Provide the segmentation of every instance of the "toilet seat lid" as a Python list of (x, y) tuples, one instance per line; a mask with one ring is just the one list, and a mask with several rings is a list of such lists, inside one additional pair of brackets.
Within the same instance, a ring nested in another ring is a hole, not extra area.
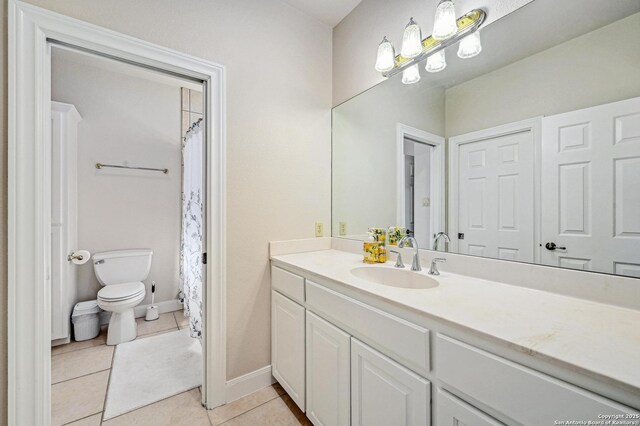
[(102, 288), (98, 293), (98, 298), (104, 301), (113, 301), (124, 300), (134, 298), (145, 292), (145, 285), (141, 282), (133, 282), (131, 283), (127, 283), (108, 285)]

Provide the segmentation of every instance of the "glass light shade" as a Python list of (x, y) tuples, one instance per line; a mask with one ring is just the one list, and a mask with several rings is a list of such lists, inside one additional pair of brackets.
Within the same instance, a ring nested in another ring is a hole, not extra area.
[(478, 55), (482, 49), (480, 35), (479, 30), (476, 30), (475, 32), (467, 36), (460, 41), (457, 56), (463, 59), (471, 58)]
[(385, 72), (389, 71), (393, 69), (395, 65), (395, 51), (393, 46), (385, 36), (380, 44), (379, 44), (377, 52), (377, 58), (375, 68), (378, 72)]
[(428, 57), (425, 69), (429, 72), (433, 73), (441, 71), (445, 69), (446, 65), (445, 50), (440, 50), (440, 51)]
[(406, 69), (403, 71), (402, 78), (402, 83), (405, 84), (412, 84), (417, 83), (420, 79), (420, 73), (418, 64), (416, 64)]
[(418, 24), (411, 18), (409, 22), (406, 26), (404, 31), (401, 51), (401, 55), (406, 58), (412, 58), (416, 57), (422, 53), (422, 35), (421, 30)]
[(452, 0), (441, 0), (438, 5), (436, 10), (432, 35), (435, 40), (444, 40), (451, 37), (457, 33), (457, 28), (455, 8)]

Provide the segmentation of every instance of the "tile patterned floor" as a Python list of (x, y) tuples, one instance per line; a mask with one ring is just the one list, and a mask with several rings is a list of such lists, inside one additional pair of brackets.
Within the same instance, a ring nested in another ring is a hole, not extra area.
[[(76, 342), (52, 348), (51, 370), (52, 376), (52, 425), (98, 426), (145, 425), (229, 426), (280, 425), (311, 425), (308, 420), (278, 384), (270, 386), (238, 400), (210, 411), (206, 410), (200, 403), (200, 389), (194, 389), (152, 404), (103, 422), (102, 416), (113, 357), (114, 348), (106, 345), (106, 329), (96, 338), (88, 341)], [(161, 314), (157, 321), (148, 322), (138, 318), (138, 339), (185, 328), (188, 323), (181, 311), (177, 312)]]

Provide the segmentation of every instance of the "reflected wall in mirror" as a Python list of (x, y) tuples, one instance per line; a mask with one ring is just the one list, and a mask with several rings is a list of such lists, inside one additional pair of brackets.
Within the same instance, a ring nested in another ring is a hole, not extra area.
[[(482, 29), (482, 54), (469, 60), (456, 57), (457, 44), (446, 49), (447, 68), (437, 73), (427, 73), (424, 62), (420, 64), (421, 80), (412, 86), (403, 84), (398, 74), (333, 109), (332, 196), (332, 236), (364, 240), (368, 227), (404, 226), (414, 231), (421, 248), (436, 248), (457, 253), (640, 277), (640, 42), (640, 1), (604, 2), (600, 0), (537, 0)], [(452, 240), (448, 243), (439, 238), (435, 246), (434, 236), (445, 231)]]

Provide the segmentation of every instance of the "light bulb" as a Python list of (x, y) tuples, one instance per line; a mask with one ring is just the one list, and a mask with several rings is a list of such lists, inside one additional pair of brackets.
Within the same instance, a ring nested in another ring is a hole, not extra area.
[(395, 65), (395, 51), (393, 45), (389, 42), (385, 36), (380, 44), (379, 44), (377, 52), (377, 58), (375, 68), (378, 72), (387, 72), (393, 69)]
[(422, 35), (421, 30), (418, 24), (411, 18), (409, 22), (406, 26), (404, 31), (401, 51), (401, 55), (406, 58), (410, 59), (416, 57), (422, 53)]
[(460, 41), (457, 56), (463, 59), (471, 58), (478, 55), (482, 49), (480, 35), (478, 29), (475, 32), (467, 36)]
[(407, 68), (403, 71), (402, 78), (402, 83), (405, 84), (412, 84), (417, 83), (420, 79), (420, 73), (418, 64), (415, 64), (408, 68)]
[(457, 28), (455, 8), (452, 0), (440, 0), (436, 10), (432, 35), (435, 40), (444, 40), (451, 37), (457, 33)]
[(445, 69), (447, 64), (446, 65), (445, 50), (441, 50), (436, 53), (428, 57), (425, 69), (429, 72), (433, 73), (441, 71)]

